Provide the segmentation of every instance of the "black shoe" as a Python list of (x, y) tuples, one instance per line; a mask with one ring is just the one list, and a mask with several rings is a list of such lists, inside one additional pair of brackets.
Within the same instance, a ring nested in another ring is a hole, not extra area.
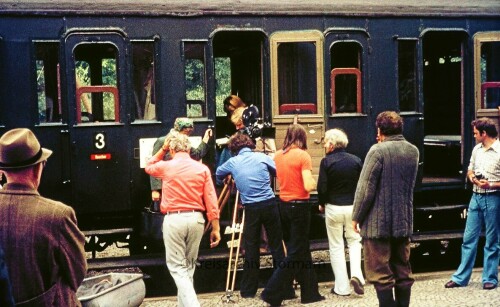
[(317, 302), (324, 300), (325, 300), (325, 297), (321, 295), (317, 295), (310, 299), (301, 299), (301, 304), (307, 304)]
[(275, 300), (267, 298), (264, 294), (265, 293), (261, 293), (261, 299), (265, 302), (273, 307), (281, 306), (282, 301), (280, 300), (275, 299)]
[(352, 277), (350, 281), (350, 283), (353, 288), (355, 293), (359, 295), (363, 295), (364, 293), (364, 286), (361, 282), (357, 277)]
[(489, 282), (487, 282), (483, 284), (483, 289), (486, 290), (492, 290), (496, 288), (497, 286), (496, 284)]
[(445, 288), (453, 288), (462, 287), (461, 285), (451, 280), (449, 281), (445, 284)]
[(350, 296), (350, 294), (340, 294), (336, 292), (335, 291), (333, 286), (332, 289), (329, 291), (333, 294), (339, 296)]

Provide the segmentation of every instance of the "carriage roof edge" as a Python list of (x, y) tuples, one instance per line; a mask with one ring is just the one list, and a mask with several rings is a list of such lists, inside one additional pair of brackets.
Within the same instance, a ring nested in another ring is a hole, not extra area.
[(395, 0), (293, 0), (284, 2), (273, 0), (241, 0), (237, 1), (217, 0), (194, 1), (172, 0), (143, 0), (139, 2), (135, 0), (100, 0), (96, 1), (84, 0), (25, 0), (21, 2), (17, 0), (0, 0), (0, 15), (21, 14), (55, 15), (62, 14), (97, 15), (132, 15), (159, 16), (168, 15), (182, 17), (212, 15), (320, 15), (367, 16), (421, 16), (453, 17), (476, 16), (500, 16), (500, 2), (493, 0), (462, 0), (459, 5), (453, 0), (423, 0), (417, 1)]

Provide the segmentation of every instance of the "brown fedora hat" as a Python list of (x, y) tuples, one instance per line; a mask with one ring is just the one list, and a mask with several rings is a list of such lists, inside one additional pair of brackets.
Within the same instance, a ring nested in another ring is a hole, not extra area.
[(46, 160), (52, 153), (52, 151), (41, 147), (39, 142), (34, 134), (31, 130), (24, 128), (18, 128), (7, 131), (0, 139), (0, 169), (11, 169), (22, 168), (34, 165)]

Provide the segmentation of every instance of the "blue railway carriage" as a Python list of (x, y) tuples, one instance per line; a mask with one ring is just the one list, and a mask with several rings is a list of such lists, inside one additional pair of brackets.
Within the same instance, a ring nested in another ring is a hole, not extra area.
[[(286, 128), (295, 118), (306, 127), (315, 175), (324, 154), (322, 140), (325, 130), (336, 127), (344, 129), (350, 138), (349, 151), (363, 158), (375, 140), (374, 117), (383, 110), (397, 110), (404, 116), (404, 135), (422, 152), (415, 202), (415, 240), (445, 240), (459, 237), (464, 225), (463, 214), (469, 195), (464, 176), (474, 141), (469, 123), (477, 116), (489, 116), (498, 120), (500, 101), (500, 2), (493, 0), (460, 1), (346, 0), (329, 1), (313, 0), (274, 1), (270, 0), (211, 1), (117, 0), (0, 0), (0, 133), (15, 127), (28, 127), (34, 131), (43, 145), (55, 151), (46, 168), (40, 189), (43, 195), (63, 201), (75, 208), (82, 229), (96, 240), (89, 242), (88, 249), (96, 251), (117, 240), (129, 240), (140, 250), (148, 249), (148, 239), (140, 235), (145, 207), (151, 203), (148, 177), (144, 172), (144, 160), (151, 155), (151, 141), (169, 131), (176, 117), (187, 116), (195, 119), (196, 135), (201, 136), (207, 127), (214, 126), (216, 139), (232, 133), (221, 101), (228, 95), (234, 94), (259, 108), (262, 120), (274, 126), (276, 145), (281, 146)], [(320, 214), (316, 214), (311, 240), (326, 237)], [(213, 171), (217, 156), (216, 144), (212, 141), (210, 154), (203, 160)], [(231, 217), (223, 212), (223, 219)]]

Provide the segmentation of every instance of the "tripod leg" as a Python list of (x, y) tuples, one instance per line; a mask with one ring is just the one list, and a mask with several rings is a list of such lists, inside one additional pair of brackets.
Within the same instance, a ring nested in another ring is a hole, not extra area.
[(221, 213), (227, 203), (231, 194), (232, 189), (230, 186), (229, 188), (224, 196), (224, 198), (220, 200), (219, 210)]
[[(229, 183), (226, 183), (218, 199), (218, 204), (219, 212), (221, 212), (225, 206), (225, 205), (227, 202), (231, 193), (231, 189), (230, 184), (231, 186), (231, 181), (227, 182)], [(204, 234), (211, 228), (211, 224), (209, 223), (208, 223), (205, 225)]]
[[(239, 190), (238, 192), (237, 190), (233, 213), (232, 226), (233, 232), (232, 230), (230, 249), (229, 262), (227, 274), (226, 287), (226, 293), (229, 289), (229, 285), (230, 281), (233, 262), (233, 247), (235, 235), (236, 223), (238, 207)], [(234, 263), (235, 268), (236, 267), (236, 263)], [(234, 286), (231, 290), (231, 292), (234, 288)]]
[(239, 254), (241, 243), (241, 239), (243, 235), (243, 230), (245, 218), (245, 209), (243, 209), (242, 219), (240, 225), (240, 230), (238, 238), (238, 244), (236, 252), (235, 264), (233, 273), (232, 280), (231, 291), (235, 290), (234, 289), (236, 276), (237, 271), (237, 267), (236, 265), (238, 261)]

